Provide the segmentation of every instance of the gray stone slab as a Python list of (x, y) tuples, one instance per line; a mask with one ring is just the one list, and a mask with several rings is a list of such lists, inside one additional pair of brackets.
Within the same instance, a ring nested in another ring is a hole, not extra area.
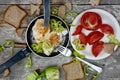
[[(28, 69), (25, 68), (25, 66), (26, 58), (21, 61), (17, 64), (13, 65), (11, 68), (11, 73), (9, 77), (5, 78), (2, 77), (2, 75), (0, 75), (0, 80), (24, 80), (24, 79), (26, 75), (27, 74), (31, 71), (32, 71), (38, 68), (38, 66), (41, 70), (41, 71), (45, 69), (47, 67), (51, 65), (58, 65), (60, 69), (61, 73), (61, 75), (60, 73), (61, 77), (60, 80), (65, 80), (65, 74), (62, 68), (62, 64), (66, 63), (70, 61), (71, 61), (71, 57), (64, 57), (63, 55), (59, 55), (55, 57), (51, 58), (45, 58), (39, 57), (35, 55), (32, 53), (33, 64), (32, 68)], [(88, 61), (98, 65), (102, 67), (103, 67), (104, 71), (103, 72), (98, 79), (99, 80), (120, 80), (120, 46), (115, 53), (109, 57), (105, 59), (97, 61), (87, 60)], [(119, 22), (120, 24), (120, 5), (103, 5), (92, 7), (94, 6), (88, 5), (83, 5), (77, 4), (79, 5), (73, 5), (72, 11), (76, 11), (74, 12), (80, 13), (85, 10), (93, 8), (98, 8), (103, 9), (109, 12), (114, 15)], [(4, 42), (3, 41), (7, 39), (11, 39), (18, 42), (22, 42), (25, 43), (25, 40), (21, 40), (16, 34), (15, 29), (11, 26), (5, 25), (4, 27), (0, 27), (0, 43)], [(0, 53), (0, 64), (4, 62), (5, 61), (10, 58), (10, 54), (9, 53), (10, 49), (8, 48), (7, 47), (3, 53)], [(23, 8), (26, 9), (27, 13), (28, 11), (27, 21), (25, 22), (23, 22), (25, 26), (26, 27), (29, 22), (30, 20), (29, 12), (30, 8), (29, 10), (29, 5), (19, 5)], [(0, 13), (4, 13), (2, 12), (10, 5), (0, 5)], [(23, 48), (15, 48), (15, 53), (16, 53)], [(5, 1), (3, 0), (2, 0), (3, 2)], [(88, 80), (87, 78), (86, 80)], [(119, 1), (118, 2), (119, 4)], [(5, 57), (2, 57), (3, 56)], [(8, 59), (5, 59), (6, 58)]]
[[(0, 0), (0, 4), (28, 4), (32, 3), (36, 4), (37, 2), (37, 0)], [(67, 2), (71, 2), (73, 4), (80, 4), (84, 5), (85, 4), (89, 4), (89, 0), (51, 0), (51, 4), (59, 4)], [(120, 0), (101, 0), (101, 4), (113, 4), (111, 5), (116, 4), (120, 4)]]

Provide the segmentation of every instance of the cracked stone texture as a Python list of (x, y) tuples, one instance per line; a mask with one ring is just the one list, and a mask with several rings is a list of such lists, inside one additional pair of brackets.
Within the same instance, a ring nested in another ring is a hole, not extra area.
[[(60, 76), (61, 76), (60, 80), (65, 80), (65, 74), (62, 68), (62, 64), (66, 63), (71, 61), (73, 59), (70, 57), (65, 57), (62, 55), (61, 54), (55, 57), (50, 58), (46, 58), (40, 57), (37, 56), (32, 53), (32, 58), (33, 64), (32, 68), (27, 69), (25, 66), (26, 58), (22, 60), (16, 64), (11, 67), (11, 75), (10, 73), (9, 77), (5, 78), (2, 77), (3, 74), (0, 75), (0, 80), (24, 80), (25, 76), (30, 72), (38, 68), (40, 68), (42, 72), (46, 67), (53, 65), (55, 65), (59, 66), (61, 74), (60, 72)], [(59, 4), (62, 4), (69, 1), (70, 2), (72, 2), (72, 11), (74, 11), (78, 13), (80, 13), (85, 10), (88, 9), (94, 8), (98, 8), (103, 9), (109, 12), (115, 16), (119, 23), (120, 23), (120, 1), (118, 0), (101, 0), (101, 5), (92, 7), (94, 6), (89, 5), (88, 0), (51, 0), (51, 4), (54, 5), (58, 4), (59, 7)], [(112, 55), (105, 59), (96, 61), (88, 60), (86, 60), (102, 67), (104, 69), (102, 73), (97, 80), (120, 80), (120, 47), (118, 47), (118, 49)], [(4, 27), (0, 27), (0, 43), (7, 39), (11, 39), (17, 42), (20, 42), (25, 43), (25, 40), (23, 40), (17, 36), (17, 35), (14, 28), (11, 26), (7, 24), (3, 24)], [(29, 13), (30, 9), (28, 4), (33, 3), (37, 4), (36, 3), (36, 0), (0, 0), (0, 14), (2, 14), (7, 7), (8, 6), (11, 4), (18, 4), (23, 8)], [(7, 60), (11, 57), (10, 52), (10, 48), (6, 48), (4, 52), (0, 53), (0, 64), (4, 63)], [(31, 19), (29, 15), (28, 15), (22, 23), (22, 27), (27, 27), (27, 25), (30, 21)], [(23, 48), (18, 48), (17, 46), (14, 50), (15, 54), (16, 53)], [(1, 17), (0, 19), (0, 23), (2, 21)], [(88, 78), (84, 80), (91, 80)], [(68, 9), (67, 11), (69, 11)]]

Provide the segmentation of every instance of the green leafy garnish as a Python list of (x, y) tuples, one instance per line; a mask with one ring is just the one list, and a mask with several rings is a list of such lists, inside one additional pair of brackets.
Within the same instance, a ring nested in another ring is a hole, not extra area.
[(12, 40), (5, 40), (0, 46), (0, 51), (1, 53), (4, 49), (6, 45), (11, 45), (11, 48), (10, 46), (11, 50), (11, 55), (13, 55), (14, 51), (14, 41)]
[(27, 58), (27, 60), (25, 66), (26, 68), (30, 68), (32, 65), (32, 59), (30, 53)]
[(76, 46), (74, 47), (78, 50), (84, 50), (85, 49), (85, 45), (80, 43), (80, 40), (79, 39), (75, 39), (71, 42)]
[(45, 71), (46, 79), (49, 80), (59, 80), (60, 74), (59, 75), (59, 70), (57, 66), (52, 66), (45, 69)]
[(89, 73), (88, 75), (87, 71), (89, 67), (90, 66), (86, 65), (84, 67), (84, 73), (85, 77), (88, 77)]
[(25, 77), (25, 80), (36, 80), (36, 79), (38, 75), (39, 74), (35, 71), (34, 71), (30, 73)]
[(100, 74), (97, 72), (94, 76), (93, 74), (92, 80), (96, 80), (99, 76)]
[(42, 47), (42, 43), (38, 43), (37, 45), (37, 43), (33, 43), (31, 46), (34, 51), (38, 53), (42, 53), (43, 52)]
[(119, 45), (119, 41), (117, 39), (114, 34), (110, 34), (106, 37), (108, 37), (110, 43), (115, 43), (113, 44)]
[(58, 14), (58, 8), (56, 6), (52, 6), (51, 9), (51, 14), (56, 15)]
[(77, 53), (79, 52), (73, 51), (73, 55), (78, 57), (82, 59), (85, 59), (85, 55), (81, 54)]
[[(73, 12), (67, 12), (64, 17), (64, 21), (68, 23), (71, 23), (72, 23), (75, 18), (78, 14), (79, 13)], [(69, 21), (70, 22), (68, 22), (68, 21)]]
[[(93, 71), (94, 71), (94, 69), (87, 65), (84, 65), (84, 74), (86, 78), (89, 76), (88, 70)], [(100, 75), (97, 71), (96, 74), (92, 76), (92, 80), (96, 80), (99, 76)]]
[(50, 22), (50, 26), (51, 24), (52, 31), (54, 31), (58, 33), (60, 33), (66, 29), (62, 26), (62, 22), (60, 21), (54, 20), (56, 19), (51, 19)]
[(61, 80), (59, 79), (60, 75), (59, 72), (60, 74), (59, 69), (57, 66), (51, 66), (47, 68), (41, 73), (41, 74), (36, 77), (36, 80), (41, 80), (44, 76), (46, 79), (47, 80)]
[(36, 80), (42, 80), (43, 77), (45, 77), (45, 71), (44, 71), (38, 76), (37, 76)]

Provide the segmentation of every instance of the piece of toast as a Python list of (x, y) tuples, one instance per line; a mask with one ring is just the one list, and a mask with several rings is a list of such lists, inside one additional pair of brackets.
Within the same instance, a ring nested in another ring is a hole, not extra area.
[(10, 6), (5, 10), (4, 17), (4, 21), (13, 26), (16, 28), (19, 28), (22, 21), (25, 17), (26, 17), (27, 13), (25, 10), (20, 7), (16, 5), (12, 5)]
[(41, 0), (37, 0), (37, 4), (42, 4), (43, 1)]
[[(30, 4), (30, 15), (32, 16), (34, 13), (34, 11), (37, 17), (38, 15), (40, 15), (40, 5)], [(36, 11), (36, 12), (35, 11)]]
[(103, 50), (109, 54), (112, 54), (114, 52), (115, 44), (113, 43), (104, 43), (104, 44), (103, 48), (104, 46)]
[(99, 5), (101, 0), (90, 0), (89, 2), (92, 6)]
[(24, 31), (27, 29), (25, 27), (21, 27), (21, 28), (16, 29), (16, 32), (19, 38), (20, 37), (22, 39), (24, 39), (24, 35), (23, 37), (24, 33)]
[(58, 15), (59, 17), (64, 18), (65, 13), (66, 9), (65, 5), (61, 5), (58, 10)]
[(82, 80), (80, 79), (84, 78), (84, 74), (82, 66), (82, 63), (81, 62), (75, 63), (73, 61), (62, 65), (63, 68), (66, 74), (66, 80)]
[(72, 8), (72, 3), (71, 2), (67, 2), (66, 4), (65, 2), (65, 7), (66, 5), (67, 9), (71, 10)]

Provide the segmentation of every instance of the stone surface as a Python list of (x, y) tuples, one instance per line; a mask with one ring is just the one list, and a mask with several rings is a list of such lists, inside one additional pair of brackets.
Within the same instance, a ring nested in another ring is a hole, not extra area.
[[(53, 65), (58, 65), (60, 69), (61, 74), (59, 75), (61, 76), (60, 80), (65, 80), (65, 74), (62, 68), (62, 64), (66, 63), (72, 60), (72, 58), (70, 57), (65, 57), (62, 55), (61, 54), (55, 57), (51, 58), (47, 58), (39, 57), (35, 55), (32, 52), (31, 56), (32, 55), (33, 64), (32, 68), (27, 69), (25, 66), (26, 58), (11, 67), (11, 73), (9, 77), (5, 78), (2, 77), (2, 73), (0, 76), (0, 80), (24, 80), (25, 76), (30, 72), (38, 68), (40, 68), (42, 72), (46, 67)], [(101, 0), (101, 5), (97, 6), (94, 6), (94, 7), (88, 4), (88, 0), (51, 0), (52, 5), (56, 5), (59, 6), (59, 5), (69, 1), (70, 2), (72, 2), (72, 11), (79, 13), (80, 13), (85, 10), (93, 8), (98, 8), (103, 9), (109, 12), (114, 15), (119, 22), (120, 24), (120, 1), (118, 0)], [(103, 67), (104, 71), (103, 72), (97, 80), (120, 80), (120, 47), (118, 47), (114, 54), (105, 59), (97, 61), (87, 60), (88, 61), (100, 66)], [(27, 27), (28, 24), (31, 20), (32, 19), (30, 15), (29, 14), (30, 9), (29, 7), (29, 3), (36, 3), (37, 0), (0, 0), (0, 16), (9, 5), (10, 4), (18, 4), (28, 12), (28, 16), (24, 19), (21, 25), (23, 27)], [(0, 25), (0, 43), (7, 39), (11, 39), (17, 42), (20, 42), (25, 43), (25, 40), (21, 40), (17, 35), (15, 31), (15, 28), (9, 25), (5, 24), (4, 24), (2, 28)], [(0, 53), (0, 64), (7, 60), (11, 57), (10, 53), (10, 49), (8, 48), (6, 48), (4, 52)], [(16, 53), (23, 48), (16, 48), (14, 49), (15, 53)], [(0, 23), (1, 25), (2, 21), (0, 18)], [(84, 80), (90, 80), (88, 78)], [(60, 1), (65, 1), (63, 2)], [(68, 9), (67, 11), (69, 11)], [(71, 47), (70, 45), (69, 47)], [(115, 4), (117, 5), (114, 5)]]

